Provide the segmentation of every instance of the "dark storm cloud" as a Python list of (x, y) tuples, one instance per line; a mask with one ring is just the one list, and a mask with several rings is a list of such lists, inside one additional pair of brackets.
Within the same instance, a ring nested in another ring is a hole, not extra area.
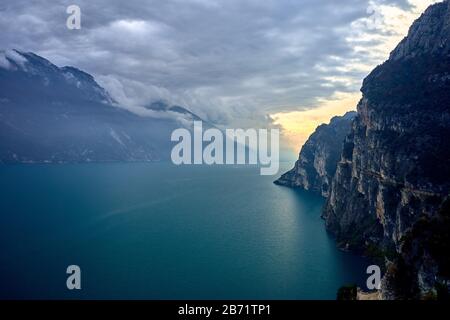
[[(330, 97), (335, 92), (355, 92), (359, 87), (358, 81), (351, 84), (329, 78), (350, 77), (361, 80), (365, 72), (341, 71), (349, 61), (370, 63), (370, 57), (358, 54), (347, 40), (352, 22), (368, 16), (368, 1), (356, 0), (250, 0), (244, 1), (226, 0), (94, 1), (16, 1), (3, 0), (0, 6), (0, 42), (2, 47), (33, 51), (60, 65), (73, 65), (93, 74), (124, 105), (138, 106), (160, 98), (186, 105), (203, 116), (220, 123), (226, 122), (238, 117), (262, 117), (266, 112), (286, 111), (302, 106), (307, 107), (314, 106), (318, 98)], [(67, 30), (66, 25), (66, 7), (72, 4), (80, 5), (82, 12), (82, 30)], [(407, 0), (386, 0), (381, 2), (408, 8)]]

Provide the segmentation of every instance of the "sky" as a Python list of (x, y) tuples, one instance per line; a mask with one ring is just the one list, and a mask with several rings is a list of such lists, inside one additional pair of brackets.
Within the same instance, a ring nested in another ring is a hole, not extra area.
[[(34, 52), (48, 59), (59, 66), (71, 65), (92, 74), (124, 108), (135, 110), (157, 100), (163, 100), (186, 107), (203, 118), (223, 128), (278, 128), (282, 129), (283, 145), (295, 153), (319, 124), (328, 122), (330, 118), (356, 108), (363, 79), (374, 67), (386, 60), (399, 41), (405, 36), (410, 25), (435, 0), (159, 0), (98, 0), (94, 1), (22, 0), (2, 0), (0, 4), (0, 49), (15, 49)], [(66, 26), (66, 7), (75, 4), (81, 8), (81, 30), (69, 30)]]

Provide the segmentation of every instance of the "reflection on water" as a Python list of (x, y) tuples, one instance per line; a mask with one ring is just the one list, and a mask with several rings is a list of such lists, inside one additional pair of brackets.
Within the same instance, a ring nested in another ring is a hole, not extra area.
[[(320, 215), (323, 199), (309, 193), (277, 186), (272, 183), (274, 177), (260, 176), (257, 168), (208, 167), (204, 166), (177, 167), (167, 164), (90, 164), (86, 165), (62, 165), (0, 166), (0, 190), (3, 196), (0, 205), (0, 239), (3, 248), (0, 257), (0, 297), (35, 298), (244, 299), (334, 299), (339, 286), (351, 282), (363, 283), (367, 264), (363, 259), (337, 250), (333, 241), (325, 231)], [(71, 264), (78, 264), (82, 270), (82, 291), (70, 292), (65, 288), (65, 268)]]

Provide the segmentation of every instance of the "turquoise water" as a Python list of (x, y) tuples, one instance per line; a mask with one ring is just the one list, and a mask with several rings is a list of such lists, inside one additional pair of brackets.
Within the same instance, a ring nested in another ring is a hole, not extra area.
[[(217, 167), (195, 166), (175, 167), (169, 164), (87, 164), (83, 165), (32, 165), (0, 166), (0, 244), (0, 298), (184, 299), (334, 299), (338, 288), (345, 283), (364, 283), (365, 270), (368, 264), (364, 259), (337, 250), (333, 239), (326, 233), (320, 215), (323, 199), (309, 193), (273, 185), (274, 177), (260, 176), (258, 168), (221, 166)], [(70, 291), (66, 289), (66, 267), (72, 263), (81, 267), (82, 291)]]

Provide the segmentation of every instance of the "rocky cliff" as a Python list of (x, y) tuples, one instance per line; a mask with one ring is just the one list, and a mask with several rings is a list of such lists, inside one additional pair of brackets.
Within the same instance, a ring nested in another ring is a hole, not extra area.
[(364, 81), (362, 89), (363, 97), (358, 106), (358, 115), (353, 123), (350, 135), (346, 138), (341, 156), (323, 214), (328, 230), (335, 234), (340, 246), (385, 258), (387, 262), (382, 288), (383, 299), (434, 298), (447, 295), (450, 283), (450, 265), (449, 261), (450, 207), (448, 197), (450, 188), (450, 1), (445, 1), (430, 7), (412, 26), (408, 35), (392, 53), (389, 60), (375, 69)]
[(351, 123), (357, 112), (349, 112), (341, 117), (334, 117), (329, 124), (324, 124), (318, 127), (314, 133), (309, 138), (302, 148), (294, 168), (280, 177), (275, 183), (276, 184), (313, 191), (327, 197), (329, 193), (331, 182), (336, 170), (337, 164), (340, 158), (342, 147), (345, 137), (349, 134), (351, 127)]

